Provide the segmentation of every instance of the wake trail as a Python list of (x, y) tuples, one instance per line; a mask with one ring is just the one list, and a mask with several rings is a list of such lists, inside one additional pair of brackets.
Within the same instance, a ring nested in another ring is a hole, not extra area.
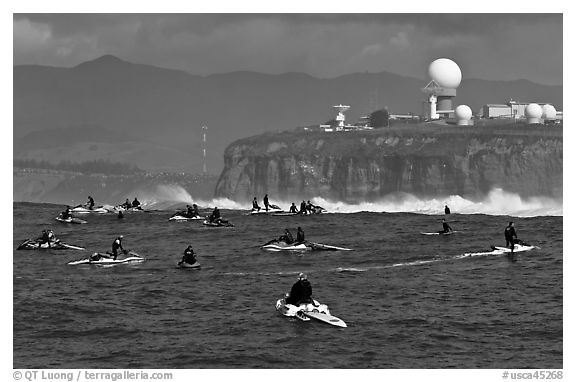
[[(398, 263), (364, 267), (339, 267), (326, 270), (315, 270), (313, 269), (304, 271), (304, 273), (311, 274), (325, 272), (336, 272), (340, 273), (344, 272), (357, 273), (361, 273), (373, 270), (387, 269), (414, 266), (465, 259), (477, 257), (484, 257), (505, 255), (505, 251), (495, 250), (490, 251), (466, 253), (448, 257), (425, 260), (418, 260)], [(264, 272), (226, 272), (225, 275), (240, 276), (252, 275), (273, 276), (284, 276), (297, 275), (303, 271), (299, 270), (297, 271), (286, 271)]]

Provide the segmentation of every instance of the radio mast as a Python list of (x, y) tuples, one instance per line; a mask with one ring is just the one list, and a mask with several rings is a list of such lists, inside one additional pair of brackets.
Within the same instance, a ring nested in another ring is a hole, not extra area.
[(203, 176), (205, 177), (207, 174), (206, 155), (206, 139), (208, 127), (204, 125), (203, 127), (202, 125), (203, 139)]

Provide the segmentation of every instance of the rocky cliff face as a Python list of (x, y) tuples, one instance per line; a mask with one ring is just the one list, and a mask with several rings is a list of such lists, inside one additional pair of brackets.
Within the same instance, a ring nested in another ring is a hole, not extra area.
[(375, 200), (390, 193), (404, 192), (419, 196), (437, 196), (458, 195), (469, 198), (480, 198), (495, 186), (522, 196), (546, 196), (556, 198), (562, 198), (563, 142), (562, 127), (532, 127), (520, 125), (463, 127), (443, 125), (418, 125), (358, 132), (288, 132), (256, 136), (234, 142), (225, 151), (225, 167), (216, 186), (215, 195), (243, 201), (268, 193), (275, 199), (294, 200), (316, 196), (345, 201)]

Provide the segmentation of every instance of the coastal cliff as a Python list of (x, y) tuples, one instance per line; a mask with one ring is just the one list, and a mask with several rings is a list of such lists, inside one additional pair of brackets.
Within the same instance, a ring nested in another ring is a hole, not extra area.
[(294, 200), (316, 196), (349, 202), (377, 200), (386, 195), (400, 192), (420, 196), (437, 196), (458, 195), (469, 198), (481, 198), (494, 188), (516, 193), (523, 197), (540, 196), (562, 199), (563, 140), (562, 126), (530, 126), (519, 124), (501, 124), (465, 127), (436, 124), (421, 124), (371, 130), (329, 133), (305, 131), (265, 134), (238, 140), (227, 147), (224, 156), (225, 166), (215, 189), (215, 196), (241, 201), (247, 201), (268, 193), (275, 199)]

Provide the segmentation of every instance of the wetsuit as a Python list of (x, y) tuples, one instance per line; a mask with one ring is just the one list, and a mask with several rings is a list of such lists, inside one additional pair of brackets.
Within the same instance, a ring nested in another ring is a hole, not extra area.
[(446, 233), (447, 233), (453, 230), (451, 228), (448, 224), (449, 223), (443, 222), (443, 231), (441, 232)]
[(187, 209), (187, 213), (186, 214), (188, 218), (190, 218), (196, 216), (192, 207), (188, 207)]
[(112, 254), (114, 257), (114, 259), (115, 261), (118, 255), (118, 249), (120, 249), (123, 253), (124, 251), (124, 250), (121, 243), (121, 238), (116, 238), (113, 243), (112, 246)]
[(141, 204), (137, 199), (136, 197), (132, 203), (132, 207), (136, 208), (140, 206)]
[(89, 209), (93, 209), (93, 208), (95, 204), (95, 203), (92, 197), (90, 195), (89, 198), (87, 199), (89, 199), (87, 204)]
[(445, 206), (445, 211), (444, 209), (445, 213), (446, 214), (450, 214), (451, 213), (449, 207), (447, 206)]
[(286, 303), (298, 306), (302, 303), (312, 303), (312, 286), (308, 280), (299, 280), (292, 286), (289, 297), (286, 298)]
[(255, 210), (259, 211), (261, 208), (260, 206), (259, 208), (257, 201), (255, 197), (253, 201), (253, 205), (252, 209)]
[(292, 204), (289, 211), (291, 213), (296, 213), (298, 212), (297, 208), (293, 202)]
[(507, 226), (504, 232), (506, 242), (506, 246), (511, 248), (512, 252), (514, 248), (514, 239), (518, 239), (516, 234), (515, 229), (513, 226), (509, 225), (510, 226)]
[(284, 240), (287, 244), (291, 244), (294, 243), (294, 239), (290, 231), (287, 230), (284, 236)]
[(210, 222), (219, 222), (220, 218), (220, 211), (216, 208), (215, 208), (210, 217)]
[(269, 202), (267, 194), (266, 194), (263, 200), (264, 206), (265, 206), (265, 210), (268, 211), (269, 209)]
[(188, 248), (184, 251), (184, 255), (182, 258), (182, 262), (188, 263), (189, 264), (193, 264), (196, 262), (196, 258), (194, 252), (192, 248)]
[(303, 230), (301, 229), (300, 228), (297, 232), (297, 236), (296, 241), (298, 243), (304, 243), (305, 241), (305, 235)]
[(306, 204), (303, 200), (300, 206), (300, 211), (299, 213), (303, 214), (307, 214), (307, 209)]

